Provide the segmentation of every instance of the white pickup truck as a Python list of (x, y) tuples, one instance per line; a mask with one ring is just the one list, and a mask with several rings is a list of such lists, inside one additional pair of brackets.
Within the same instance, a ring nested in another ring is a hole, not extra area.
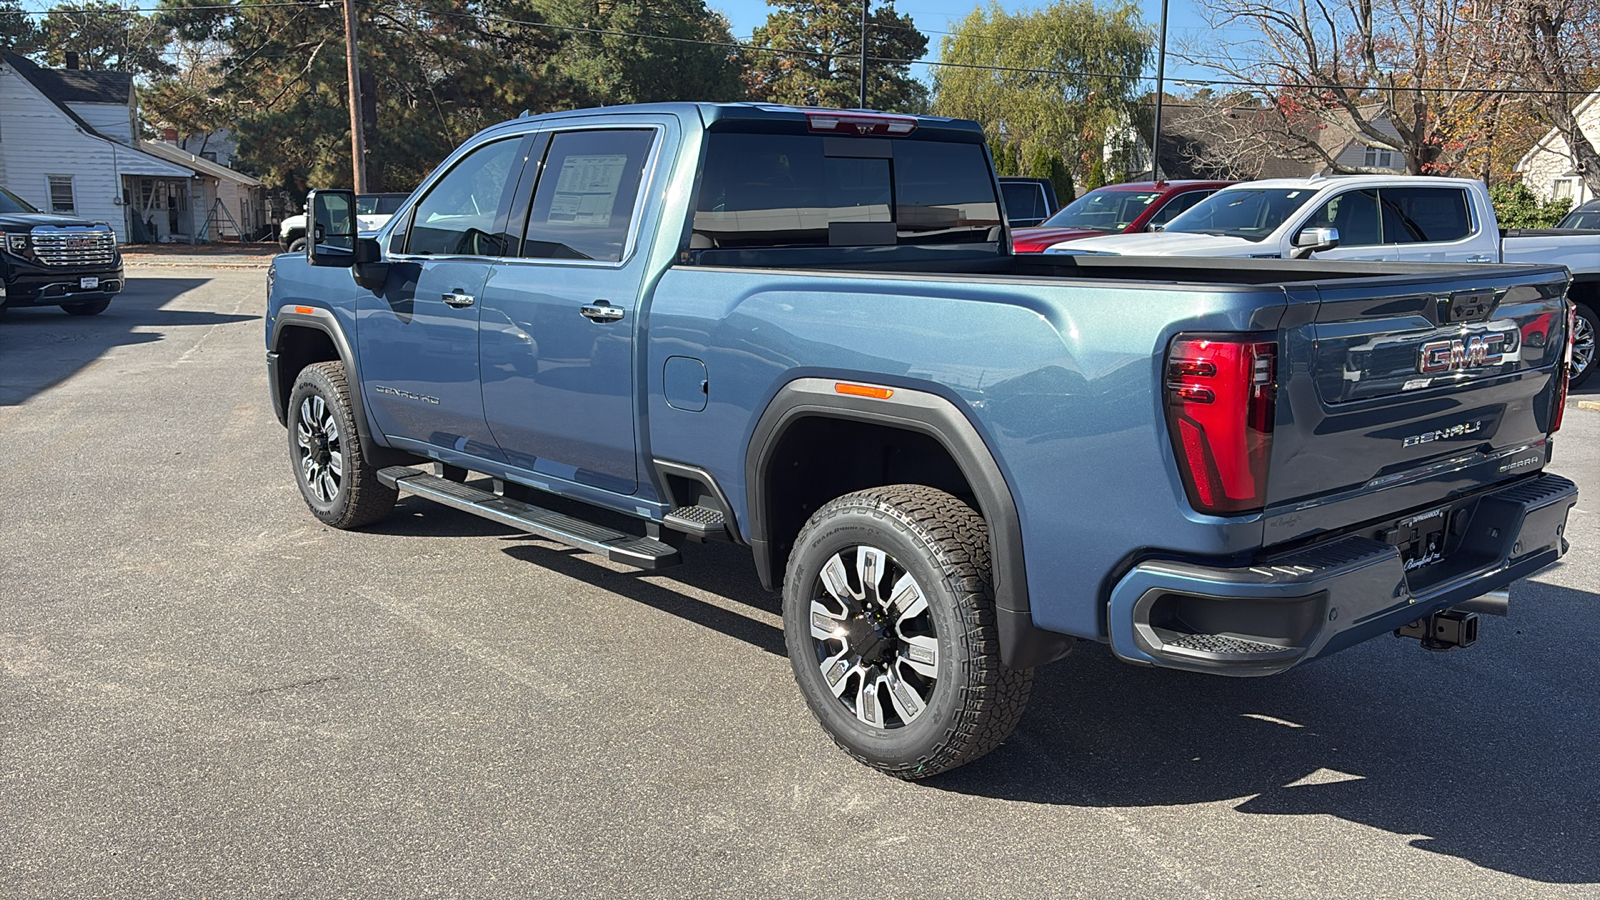
[(1490, 263), (1532, 263), (1565, 265), (1574, 279), (1568, 294), (1575, 302), (1579, 319), (1575, 330), (1573, 386), (1583, 383), (1593, 367), (1600, 302), (1600, 231), (1550, 229), (1501, 232), (1485, 184), (1478, 180), (1421, 176), (1313, 176), (1308, 178), (1274, 179), (1243, 183), (1221, 190), (1171, 221), (1162, 231), (1084, 238), (1051, 246), (1046, 253), (1259, 258), (1299, 258)]
[[(409, 195), (405, 193), (360, 194), (356, 197), (358, 228), (363, 233), (375, 232), (383, 227)], [(287, 252), (300, 252), (304, 250), (307, 219), (305, 213), (284, 218), (280, 225), (279, 243)]]

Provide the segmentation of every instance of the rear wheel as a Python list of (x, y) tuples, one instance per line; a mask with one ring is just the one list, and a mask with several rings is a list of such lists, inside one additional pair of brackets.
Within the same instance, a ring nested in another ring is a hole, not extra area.
[(987, 528), (976, 512), (951, 495), (921, 485), (895, 485), (846, 495), (823, 505), (804, 527), (792, 551), (784, 587), (784, 624), (787, 647), (797, 683), (818, 721), (841, 748), (863, 763), (903, 779), (925, 778), (958, 767), (993, 750), (1010, 734), (1026, 708), (1033, 672), (1002, 666), (992, 598)]
[(308, 366), (298, 374), (290, 395), (288, 445), (297, 483), (304, 500), (317, 518), (332, 527), (349, 529), (371, 524), (389, 516), (397, 500), (398, 490), (383, 485), (363, 457), (344, 367), (340, 362), (320, 362)]
[(1577, 388), (1587, 380), (1594, 369), (1597, 334), (1600, 330), (1600, 320), (1587, 304), (1580, 302), (1575, 305), (1576, 314), (1573, 344), (1572, 374), (1569, 387)]
[(109, 306), (112, 301), (108, 298), (103, 300), (69, 304), (63, 304), (62, 308), (70, 315), (81, 316), (92, 316), (103, 313)]

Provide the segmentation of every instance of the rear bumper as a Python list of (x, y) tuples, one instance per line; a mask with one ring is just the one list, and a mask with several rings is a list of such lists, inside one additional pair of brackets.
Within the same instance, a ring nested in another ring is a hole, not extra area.
[(1113, 588), (1108, 611), (1112, 649), (1124, 661), (1170, 668), (1240, 676), (1273, 675), (1312, 659), (1332, 653), (1529, 576), (1557, 561), (1567, 548), (1564, 533), (1567, 514), (1578, 498), (1575, 484), (1561, 476), (1542, 474), (1451, 507), (1453, 546), (1444, 560), (1407, 574), (1399, 549), (1366, 533), (1337, 538), (1244, 568), (1219, 568), (1183, 562), (1154, 560), (1139, 564)]

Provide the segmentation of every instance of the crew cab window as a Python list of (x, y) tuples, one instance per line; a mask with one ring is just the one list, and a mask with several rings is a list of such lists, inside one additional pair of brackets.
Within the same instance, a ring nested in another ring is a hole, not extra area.
[(1383, 242), (1389, 244), (1456, 241), (1469, 236), (1473, 230), (1466, 191), (1458, 188), (1388, 187), (1381, 189)]
[(1196, 190), (1177, 195), (1170, 200), (1160, 208), (1156, 212), (1146, 224), (1147, 228), (1163, 225), (1200, 202), (1215, 191)]
[(490, 143), (478, 148), (460, 160), (417, 204), (407, 245), (407, 253), (422, 255), (505, 256), (505, 241), (496, 231), (497, 215), (518, 159), (519, 137)]
[(1316, 212), (1303, 228), (1332, 227), (1338, 230), (1340, 247), (1370, 246), (1382, 243), (1377, 192), (1372, 190), (1358, 190), (1341, 193), (1333, 197)]
[(642, 176), (655, 134), (650, 130), (589, 130), (557, 133), (550, 142), (531, 204), (521, 256), (537, 258), (621, 261), (635, 212)]
[(997, 242), (1000, 207), (982, 145), (942, 141), (712, 132), (693, 219), (693, 249), (855, 246)]

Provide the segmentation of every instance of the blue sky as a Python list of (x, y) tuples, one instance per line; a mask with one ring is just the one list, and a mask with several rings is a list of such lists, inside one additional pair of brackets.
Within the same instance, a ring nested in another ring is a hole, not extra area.
[[(898, 0), (896, 10), (912, 17), (919, 29), (928, 35), (930, 45), (928, 59), (937, 59), (940, 39), (979, 4), (979, 0)], [(741, 40), (748, 39), (754, 29), (764, 23), (771, 9), (764, 0), (707, 0), (708, 5), (723, 11), (731, 19), (734, 35)], [(1182, 40), (1202, 37), (1209, 31), (1193, 0), (1168, 0), (1168, 52)], [(1145, 19), (1153, 28), (1159, 20), (1161, 0), (1139, 0)], [(1207, 77), (1207, 70), (1182, 67), (1169, 56), (1167, 74), (1170, 79), (1174, 74)], [(1032, 3), (1002, 0), (1000, 6), (1012, 12), (1045, 6), (1044, 1)], [(926, 78), (927, 66), (913, 66), (913, 76)], [(1155, 71), (1153, 63), (1148, 73), (1153, 82)]]
[[(941, 38), (978, 5), (987, 5), (988, 0), (898, 0), (897, 10), (910, 15), (918, 26), (929, 38), (928, 60), (937, 60)], [(1205, 42), (1232, 37), (1242, 39), (1246, 34), (1231, 28), (1228, 34), (1214, 35), (1201, 17), (1196, 0), (1169, 0), (1168, 51), (1187, 41)], [(747, 40), (755, 28), (764, 23), (771, 9), (764, 0), (707, 0), (707, 4), (728, 14), (736, 39)], [(1184, 65), (1168, 56), (1167, 78), (1181, 78), (1186, 75), (1199, 78), (1215, 77), (1209, 70)], [(1138, 0), (1146, 21), (1154, 29), (1160, 15), (1160, 0)], [(1002, 0), (1000, 5), (1007, 10), (1017, 11), (1044, 6), (1047, 1)], [(21, 0), (24, 9), (43, 10), (63, 0)], [(156, 0), (122, 0), (123, 4), (142, 8), (156, 6)], [(929, 70), (928, 66), (913, 66), (912, 75), (926, 80)], [(1169, 91), (1184, 92), (1187, 86), (1169, 86)], [(1155, 69), (1153, 62), (1147, 73), (1153, 84)]]

